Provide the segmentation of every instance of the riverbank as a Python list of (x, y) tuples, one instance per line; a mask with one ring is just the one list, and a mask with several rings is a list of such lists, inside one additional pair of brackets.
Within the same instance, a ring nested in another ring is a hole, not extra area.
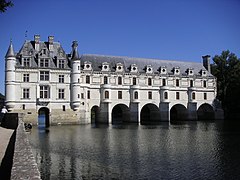
[(26, 132), (24, 128), (24, 125), (22, 121), (18, 116), (18, 114), (14, 113), (9, 113), (5, 115), (5, 120), (1, 123), (0, 132), (0, 159), (1, 157), (0, 175), (1, 179), (10, 179), (17, 180), (26, 179), (37, 180), (41, 179), (39, 171), (28, 140)]

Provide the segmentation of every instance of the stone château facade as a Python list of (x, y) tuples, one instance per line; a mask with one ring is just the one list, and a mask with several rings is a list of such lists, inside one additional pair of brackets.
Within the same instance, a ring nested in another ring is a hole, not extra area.
[(40, 35), (35, 35), (33, 41), (25, 41), (22, 47), (18, 53), (14, 53), (12, 41), (5, 57), (5, 71), (6, 105), (9, 111), (23, 113), (25, 121), (37, 124), (39, 115), (43, 113), (47, 116), (46, 120), (48, 124), (67, 123), (90, 123), (94, 121), (106, 123), (119, 122), (117, 121), (137, 122), (183, 120), (217, 119), (219, 112), (214, 104), (214, 100), (216, 96), (216, 80), (210, 71), (210, 56), (203, 56), (203, 63), (150, 59), (95, 55), (79, 55), (77, 48), (79, 43), (73, 41), (71, 54), (66, 53), (59, 42), (54, 42), (54, 36), (49, 36), (47, 42), (40, 41)]

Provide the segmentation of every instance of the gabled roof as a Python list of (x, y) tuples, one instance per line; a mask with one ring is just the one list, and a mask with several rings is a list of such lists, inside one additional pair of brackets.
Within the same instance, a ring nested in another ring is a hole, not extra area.
[(130, 72), (130, 68), (132, 64), (136, 64), (138, 68), (138, 71), (143, 73), (146, 72), (145, 69), (147, 65), (151, 65), (154, 73), (158, 73), (159, 72), (159, 68), (164, 66), (167, 68), (167, 72), (170, 73), (172, 72), (173, 68), (178, 67), (180, 68), (181, 74), (184, 74), (189, 68), (193, 68), (194, 74), (199, 76), (199, 72), (202, 70), (206, 70), (202, 63), (192, 62), (180, 61), (166, 60), (152, 59), (142, 58), (138, 58), (119, 56), (100, 55), (86, 54), (85, 54), (81, 56), (81, 60), (82, 66), (85, 61), (88, 61), (92, 63), (92, 67), (94, 71), (101, 71), (102, 63), (106, 62), (109, 63), (111, 71), (115, 73), (116, 64), (118, 63), (122, 63), (124, 67), (125, 72)]

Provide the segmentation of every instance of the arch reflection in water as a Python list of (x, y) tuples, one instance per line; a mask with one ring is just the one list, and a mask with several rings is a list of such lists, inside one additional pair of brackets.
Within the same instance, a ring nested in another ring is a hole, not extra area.
[(50, 122), (49, 117), (50, 112), (48, 108), (46, 107), (41, 107), (38, 111), (38, 127), (41, 128), (46, 128), (50, 126)]

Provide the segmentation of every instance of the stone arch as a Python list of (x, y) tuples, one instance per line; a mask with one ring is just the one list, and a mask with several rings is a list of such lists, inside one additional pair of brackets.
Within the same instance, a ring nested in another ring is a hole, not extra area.
[(100, 107), (96, 105), (92, 107), (91, 110), (91, 122), (92, 124), (100, 122), (99, 121)]
[(114, 106), (112, 110), (112, 122), (113, 124), (126, 122), (130, 122), (130, 110), (128, 106), (124, 104), (118, 104)]
[(213, 107), (209, 104), (205, 103), (200, 106), (199, 107), (197, 111), (197, 116), (198, 120), (214, 120), (215, 118), (215, 113)]
[(46, 107), (41, 107), (38, 111), (38, 126), (41, 127), (46, 127), (46, 128), (50, 126), (50, 117), (49, 119), (50, 115), (50, 110)]
[(158, 107), (154, 104), (149, 103), (145, 105), (144, 105), (141, 110), (140, 115), (140, 123), (143, 124), (149, 123), (152, 122), (159, 122), (160, 120), (160, 111)]
[(184, 105), (180, 104), (175, 104), (170, 110), (170, 121), (182, 121), (187, 120), (188, 114), (186, 113), (188, 113), (187, 109)]

